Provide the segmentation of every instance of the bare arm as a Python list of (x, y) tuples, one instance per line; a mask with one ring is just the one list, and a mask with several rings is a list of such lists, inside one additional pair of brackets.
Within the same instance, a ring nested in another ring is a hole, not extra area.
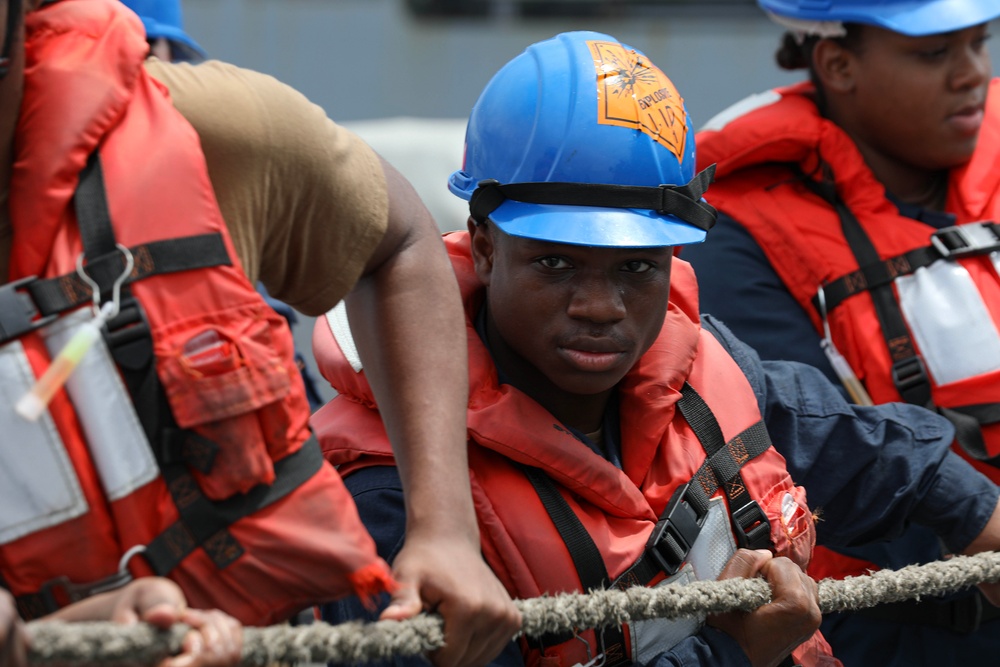
[(346, 303), (356, 343), (394, 450), (406, 499), (407, 529), (404, 549), (394, 562), (394, 574), (404, 585), (382, 617), (403, 619), (425, 608), (437, 610), (445, 618), (446, 646), (433, 657), (439, 667), (485, 664), (502, 651), (520, 625), (520, 617), (508, 595), (482, 559), (468, 473), (465, 413), (468, 399), (467, 342), (459, 290), (435, 222), (406, 179), (383, 160), (389, 196), (389, 221), (387, 231)]

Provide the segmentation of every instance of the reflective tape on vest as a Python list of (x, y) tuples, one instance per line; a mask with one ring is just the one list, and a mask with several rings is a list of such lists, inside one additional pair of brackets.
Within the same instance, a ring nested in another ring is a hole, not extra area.
[[(30, 389), (36, 380), (20, 341), (14, 341), (0, 349), (0, 375), (5, 399), (0, 407), (0, 427), (4, 435), (0, 444), (0, 545), (83, 514), (87, 506), (69, 456), (51, 416), (46, 410), (37, 422), (28, 421), (13, 411), (16, 400)], [(83, 430), (87, 445), (107, 498), (112, 501), (121, 499), (159, 476), (159, 470), (126, 388), (102, 338), (89, 349), (64, 386)], [(40, 331), (50, 355), (54, 356), (66, 343), (77, 329), (93, 317), (91, 310), (84, 308), (64, 317)]]
[[(939, 386), (990, 372), (1000, 370), (1000, 334), (969, 271), (962, 264), (952, 261), (940, 260), (909, 275), (898, 278), (896, 282), (903, 314), (932, 377)], [(1000, 262), (995, 251), (991, 256), (995, 270), (1000, 271)]]
[[(716, 580), (725, 565), (736, 552), (736, 544), (730, 526), (727, 510), (721, 498), (715, 498), (711, 502), (705, 521), (683, 567), (674, 575), (658, 583), (657, 587), (673, 583), (684, 584), (699, 580)], [(629, 623), (632, 646), (632, 660), (637, 665), (653, 664), (656, 658), (671, 649), (684, 639), (698, 632), (705, 620), (703, 616), (695, 618), (682, 618), (673, 620), (661, 619)]]
[[(120, 499), (156, 478), (160, 473), (147, 438), (133, 407), (131, 398), (112, 359), (109, 349), (102, 339), (92, 346), (67, 382), (66, 387), (84, 432), (107, 498), (112, 501)], [(76, 311), (41, 330), (51, 357), (55, 356), (79, 327), (94, 317), (89, 307)]]
[(28, 421), (14, 410), (15, 403), (30, 390), (36, 379), (20, 339), (15, 340), (0, 348), (0, 390), (4, 394), (0, 406), (0, 492), (0, 544), (5, 544), (37, 531), (83, 515), (88, 509), (78, 478), (52, 418), (46, 410), (37, 421)]

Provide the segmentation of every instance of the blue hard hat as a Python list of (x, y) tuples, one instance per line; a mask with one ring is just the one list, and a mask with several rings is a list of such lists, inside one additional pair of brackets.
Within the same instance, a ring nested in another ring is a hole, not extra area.
[(145, 27), (148, 39), (166, 38), (174, 50), (175, 60), (203, 60), (208, 56), (203, 48), (188, 35), (183, 28), (183, 22), (181, 4), (181, 0), (120, 0), (139, 16)]
[(531, 46), (495, 73), (474, 106), (467, 125), (464, 167), (450, 176), (448, 187), (453, 194), (470, 201), (470, 214), (477, 220), (488, 219), (510, 235), (568, 244), (616, 247), (657, 247), (703, 242), (716, 214), (701, 198), (712, 173), (695, 178), (695, 135), (682, 99), (669, 79), (645, 55), (607, 35), (594, 32), (568, 32)]
[(781, 17), (807, 21), (834, 21), (873, 25), (909, 36), (921, 36), (954, 31), (985, 23), (1000, 16), (1000, 1), (996, 0), (758, 0), (758, 4), (767, 11)]

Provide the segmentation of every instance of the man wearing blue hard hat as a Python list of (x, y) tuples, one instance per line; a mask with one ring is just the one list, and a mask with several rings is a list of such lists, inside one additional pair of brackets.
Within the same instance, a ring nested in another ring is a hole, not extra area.
[(151, 49), (151, 54), (166, 61), (198, 62), (208, 57), (204, 50), (184, 29), (181, 0), (121, 0), (124, 4), (133, 10), (143, 22)]
[[(716, 319), (700, 315), (696, 283), (690, 266), (673, 255), (710, 237), (716, 211), (704, 201), (713, 170), (696, 173), (695, 137), (682, 99), (669, 78), (642, 53), (602, 33), (573, 31), (533, 45), (501, 68), (484, 89), (468, 120), (464, 166), (449, 178), (450, 191), (470, 202), (469, 230), (444, 237), (464, 298), (470, 359), (469, 462), (484, 555), (513, 598), (704, 579), (763, 576), (772, 586), (773, 602), (752, 612), (670, 621), (658, 620), (516, 640), (493, 665), (524, 665), (838, 665), (817, 628), (820, 620), (815, 583), (804, 574), (817, 537), (834, 544), (858, 543), (901, 532), (910, 521), (932, 526), (953, 550), (975, 552), (1000, 544), (998, 489), (948, 448), (954, 431), (945, 418), (913, 406), (852, 407), (818, 370), (800, 364), (763, 362)], [(340, 394), (311, 420), (328, 460), (337, 464), (382, 555), (390, 560), (403, 543), (405, 513), (393, 456), (353, 343), (352, 320), (335, 310), (317, 324), (314, 345), (320, 370)], [(325, 619), (338, 622), (364, 615), (351, 601), (325, 606)], [(811, 507), (820, 507), (825, 521), (814, 523)]]
[[(766, 359), (795, 359), (821, 369), (859, 404), (904, 401), (936, 410), (956, 424), (956, 449), (992, 480), (1000, 482), (1000, 279), (995, 251), (1000, 249), (1000, 83), (992, 78), (988, 22), (1000, 16), (997, 0), (760, 0), (759, 5), (786, 30), (777, 58), (780, 67), (807, 70), (809, 81), (750, 97), (712, 119), (698, 135), (700, 163), (719, 167), (710, 199), (721, 214), (710, 242), (681, 254), (696, 267), (705, 310), (717, 315)], [(973, 663), (1000, 652), (1000, 611), (972, 590), (955, 596), (887, 605), (852, 614), (832, 615), (824, 621), (824, 632), (846, 664), (929, 665)], [(932, 532), (916, 527), (892, 542), (855, 549), (820, 549), (810, 572), (816, 577), (841, 577), (937, 559), (946, 553)]]

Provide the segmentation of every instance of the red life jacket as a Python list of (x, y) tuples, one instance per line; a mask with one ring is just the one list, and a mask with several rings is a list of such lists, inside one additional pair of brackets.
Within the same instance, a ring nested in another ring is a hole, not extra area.
[[(995, 481), (1000, 481), (1000, 296), (1000, 263), (987, 252), (1000, 244), (999, 228), (990, 221), (1000, 220), (1000, 174), (995, 167), (1000, 156), (1000, 81), (991, 85), (984, 123), (972, 161), (951, 171), (946, 210), (956, 215), (956, 226), (942, 231), (899, 214), (845, 132), (818, 114), (811, 85), (802, 84), (750, 98), (710, 121), (697, 138), (699, 162), (718, 166), (709, 199), (714, 206), (739, 222), (753, 236), (792, 295), (801, 304), (822, 336), (823, 330), (819, 292), (822, 287), (831, 338), (875, 403), (905, 400), (937, 409), (957, 423), (959, 452)], [(872, 564), (851, 560), (818, 572), (825, 576), (864, 573)], [(858, 254), (847, 236), (858, 239), (858, 228), (871, 247)]]
[[(363, 595), (381, 590), (391, 579), (336, 472), (324, 462), (308, 430), (308, 409), (287, 324), (263, 302), (241, 269), (215, 198), (196, 132), (172, 106), (165, 88), (148, 76), (142, 64), (147, 50), (142, 23), (116, 0), (64, 0), (27, 15), (25, 95), (17, 131), (16, 160), (10, 191), (13, 243), (11, 282), (0, 289), (0, 384), (7, 398), (0, 409), (0, 457), (0, 573), (27, 616), (34, 616), (137, 575), (163, 574), (179, 582), (192, 606), (221, 608), (247, 624), (269, 624), (311, 605), (355, 590)], [(120, 312), (36, 422), (24, 419), (12, 409), (74, 332), (92, 319), (92, 291), (80, 272), (99, 284), (104, 302), (114, 298), (113, 284), (121, 276)]]
[[(470, 363), (470, 393), (468, 419), (470, 474), (485, 558), (512, 596), (520, 598), (587, 590), (577, 558), (564, 544), (565, 522), (556, 518), (559, 506), (578, 519), (596, 548), (608, 582), (621, 587), (658, 584), (668, 574), (660, 567), (649, 568), (647, 542), (676, 491), (691, 482), (682, 498), (710, 506), (708, 517), (691, 551), (677, 559), (686, 562), (669, 580), (714, 579), (735, 549), (734, 531), (726, 517), (748, 503), (766, 516), (764, 537), (778, 552), (804, 565), (811, 555), (815, 531), (802, 489), (793, 484), (782, 459), (766, 438), (754, 393), (738, 366), (710, 333), (700, 330), (694, 274), (680, 259), (674, 262), (669, 310), (659, 339), (620, 384), (621, 470), (581, 442), (533, 400), (511, 386), (498, 384), (496, 369), (472, 324), (486, 294), (473, 271), (468, 233), (452, 233), (445, 238), (466, 304)], [(319, 320), (313, 337), (318, 367), (341, 394), (313, 416), (312, 424), (326, 456), (344, 475), (370, 465), (392, 465), (392, 454), (368, 386), (339, 324), (335, 334), (326, 320)], [(683, 623), (655, 622), (623, 628), (616, 644), (605, 638), (607, 664), (645, 663), (658, 651), (697, 631), (699, 621)], [(706, 461), (706, 447), (681, 413), (692, 391), (700, 395), (721, 426), (720, 451), (739, 471), (739, 480), (729, 477), (724, 493)], [(597, 655), (600, 644), (592, 631), (580, 633), (581, 642), (571, 637), (544, 638), (523, 646), (527, 665), (575, 665)], [(825, 664), (829, 650), (819, 633), (796, 654), (804, 664)]]

